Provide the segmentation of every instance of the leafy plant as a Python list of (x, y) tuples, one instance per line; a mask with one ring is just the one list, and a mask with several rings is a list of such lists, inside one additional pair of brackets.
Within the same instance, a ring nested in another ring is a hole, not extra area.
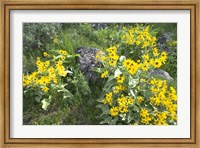
[[(167, 58), (167, 54), (164, 50), (161, 54), (156, 46), (156, 33), (149, 26), (137, 25), (139, 26), (128, 28), (124, 28), (124, 34), (122, 34), (122, 41), (118, 45), (110, 47), (104, 51), (100, 51), (97, 55), (96, 58), (101, 61), (103, 67), (100, 68), (101, 76), (102, 79), (108, 79), (104, 86), (102, 95), (100, 99), (98, 100), (100, 104), (96, 106), (101, 109), (103, 113), (99, 116), (102, 119), (101, 124), (132, 124), (136, 125), (140, 124), (149, 125), (161, 125), (176, 124), (177, 101), (176, 90), (165, 80), (157, 79), (150, 75), (149, 71), (151, 71), (154, 69), (159, 68), (166, 63)], [(132, 52), (133, 53), (136, 56), (132, 56)], [(129, 44), (127, 46), (123, 44)]]

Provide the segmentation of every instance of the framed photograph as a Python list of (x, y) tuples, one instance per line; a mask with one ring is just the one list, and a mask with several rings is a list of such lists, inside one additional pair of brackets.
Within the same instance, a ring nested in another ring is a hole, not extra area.
[(78, 146), (90, 146), (94, 147), (105, 146), (124, 146), (128, 144), (132, 147), (157, 146), (161, 147), (170, 146), (175, 147), (182, 146), (199, 147), (199, 95), (198, 91), (199, 65), (199, 1), (181, 1), (177, 0), (173, 2), (164, 1), (116, 1), (112, 0), (108, 1), (35, 1), (31, 0), (27, 1), (2, 1), (1, 3), (1, 69), (1, 112), (0, 116), (1, 122), (1, 146), (5, 147), (34, 145), (36, 147), (47, 146)]

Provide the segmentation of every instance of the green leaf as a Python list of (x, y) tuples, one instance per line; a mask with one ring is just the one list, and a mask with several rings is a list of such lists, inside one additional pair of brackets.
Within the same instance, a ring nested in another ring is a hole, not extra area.
[(47, 103), (45, 99), (43, 99), (42, 102), (42, 107), (44, 110), (48, 110), (47, 109), (50, 104), (48, 101)]
[(100, 104), (96, 106), (96, 107), (101, 109), (102, 111), (101, 115), (99, 116), (108, 115), (109, 113), (109, 107), (108, 106), (103, 104)]
[(117, 117), (116, 116), (113, 120), (112, 117), (108, 117), (104, 119), (105, 120), (99, 123), (102, 124), (106, 123), (110, 125), (116, 125), (116, 121), (117, 122), (119, 118)]
[(133, 105), (133, 110), (137, 112), (139, 112), (139, 107), (135, 105)]
[(133, 119), (134, 121), (134, 117), (133, 112), (129, 112), (128, 114), (127, 121), (129, 124)]
[(127, 59), (126, 58), (125, 56), (121, 56), (119, 59), (120, 62), (122, 62)]
[(118, 115), (122, 118), (122, 121), (125, 121), (126, 119), (126, 114), (122, 114)]
[(133, 79), (132, 76), (129, 76), (129, 83), (128, 83), (131, 88), (133, 88), (139, 83), (139, 79)]
[(68, 70), (66, 70), (67, 73), (72, 74), (73, 74), (73, 72)]
[(72, 97), (73, 97), (73, 96), (69, 90), (65, 89), (62, 89), (57, 91), (58, 92), (64, 92), (65, 96)]
[(42, 96), (36, 96), (35, 99), (37, 102), (41, 102), (40, 101), (42, 98)]
[(95, 68), (92, 68), (92, 71), (100, 73), (102, 73), (102, 69), (97, 67), (93, 67)]
[(64, 98), (69, 98), (67, 97), (72, 98), (73, 96), (70, 91), (69, 91), (66, 89), (65, 88), (64, 94)]
[(103, 120), (105, 121), (101, 121), (100, 124), (109, 123), (107, 124), (111, 123), (112, 117), (108, 117)]
[(123, 73), (118, 69), (117, 69), (114, 74), (114, 78), (115, 78)]
[(134, 90), (130, 89), (130, 93), (133, 97), (137, 97), (136, 96), (133, 91)]
[(116, 121), (117, 122), (119, 118), (117, 117), (116, 117), (112, 120), (111, 121), (109, 124), (112, 125), (116, 125)]
[(81, 57), (80, 56), (79, 54), (76, 54), (72, 55), (67, 55), (67, 58), (72, 59), (77, 57)]
[(104, 86), (103, 91), (108, 92), (110, 92), (111, 88), (116, 82), (115, 78), (112, 76), (110, 76), (108, 80)]

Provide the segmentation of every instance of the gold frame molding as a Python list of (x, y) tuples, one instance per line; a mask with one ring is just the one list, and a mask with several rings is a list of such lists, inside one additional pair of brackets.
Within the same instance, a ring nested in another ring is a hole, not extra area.
[[(1, 19), (0, 26), (0, 74), (0, 135), (1, 147), (10, 147), (14, 146), (23, 147), (27, 147), (31, 146), (36, 147), (61, 147), (65, 146), (74, 147), (111, 147), (125, 147), (123, 146), (132, 147), (200, 147), (200, 137), (199, 133), (200, 125), (200, 106), (199, 102), (200, 92), (199, 80), (200, 72), (200, 58), (199, 21), (199, 0), (176, 0), (172, 1), (166, 0), (117, 0), (119, 1), (111, 0), (97, 0), (95, 1), (89, 0), (23, 0), (0, 0), (1, 7), (0, 16)], [(152, 139), (148, 138), (142, 139), (143, 138), (125, 139), (97, 139), (93, 138), (87, 139), (67, 139), (63, 138), (59, 139), (55, 138), (54, 139), (46, 138), (10, 138), (10, 76), (9, 78), (10, 72), (10, 36), (10, 10), (30, 10), (28, 9), (37, 10), (73, 10), (112, 10), (176, 10), (190, 10), (190, 14), (191, 18), (190, 22), (191, 26), (190, 30), (191, 32), (191, 48), (190, 50), (191, 54), (190, 69), (191, 76), (190, 80), (191, 84), (191, 102), (190, 106), (191, 108), (191, 118), (190, 122), (191, 136), (190, 138), (173, 139), (166, 138)]]

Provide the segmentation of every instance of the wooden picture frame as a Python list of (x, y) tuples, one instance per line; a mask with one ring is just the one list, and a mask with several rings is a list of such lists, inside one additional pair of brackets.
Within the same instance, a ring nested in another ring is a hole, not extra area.
[[(0, 87), (0, 124), (1, 131), (0, 129), (1, 147), (10, 147), (14, 146), (25, 147), (31, 146), (38, 147), (36, 146), (45, 147), (67, 146), (82, 147), (97, 147), (104, 146), (109, 147), (116, 146), (121, 147), (125, 146), (132, 147), (142, 147), (146, 146), (153, 147), (200, 147), (200, 138), (199, 131), (200, 123), (199, 112), (200, 114), (199, 107), (200, 107), (199, 100), (200, 95), (199, 90), (199, 74), (200, 66), (199, 62), (200, 58), (199, 49), (200, 45), (199, 34), (199, 0), (187, 0), (183, 1), (179, 0), (171, 1), (164, 0), (160, 1), (156, 0), (150, 1), (140, 0), (142, 1), (130, 0), (121, 0), (117, 1), (113, 0), (98, 0), (94, 1), (90, 0), (82, 0), (69, 1), (60, 0), (56, 1), (52, 0), (0, 0), (1, 6), (1, 18), (0, 57), (1, 62), (0, 63), (1, 76), (0, 79), (1, 84)], [(10, 45), (10, 21), (10, 10), (30, 10), (28, 9), (36, 10), (34, 9), (47, 10), (94, 10), (121, 10), (125, 9), (130, 10), (190, 10), (191, 18), (191, 29), (190, 27), (191, 35), (191, 64), (191, 91), (191, 113), (190, 111), (191, 117), (190, 126), (191, 132), (191, 138), (185, 138), (171, 139), (167, 138), (163, 139), (162, 138), (156, 139), (151, 138), (143, 139), (136, 138), (132, 139), (97, 139), (93, 138), (87, 139), (66, 139), (62, 138), (60, 139), (56, 138), (52, 139), (40, 138), (10, 138), (10, 91)]]

